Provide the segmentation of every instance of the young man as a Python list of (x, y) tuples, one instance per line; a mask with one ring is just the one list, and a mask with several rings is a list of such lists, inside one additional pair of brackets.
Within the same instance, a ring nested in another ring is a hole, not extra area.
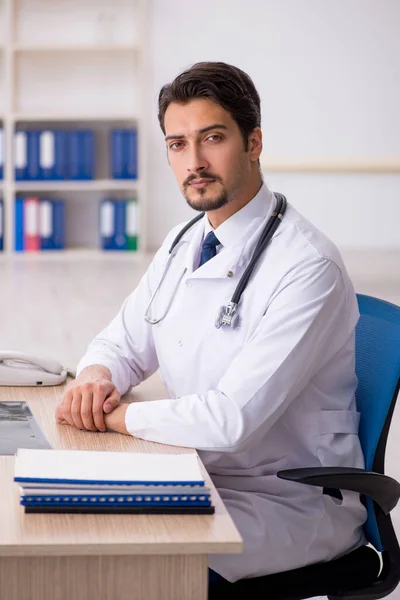
[[(239, 322), (236, 327), (214, 327), (219, 308), (228, 304), (276, 205), (276, 198), (263, 183), (258, 163), (262, 148), (259, 96), (250, 78), (242, 70), (223, 63), (198, 63), (161, 89), (159, 100), (159, 121), (166, 140), (168, 159), (188, 205), (206, 214), (181, 237), (167, 270), (168, 251), (181, 226), (170, 232), (136, 290), (127, 298), (115, 319), (94, 339), (78, 366), (78, 377), (68, 387), (57, 411), (57, 421), (90, 430), (113, 430), (154, 441), (197, 449), (243, 538), (245, 551), (240, 555), (219, 555), (210, 557), (210, 567), (229, 581), (292, 569), (339, 556), (364, 543), (362, 527), (366, 514), (357, 494), (344, 491), (342, 501), (323, 493), (323, 489), (280, 480), (275, 474), (281, 469), (311, 466), (337, 466), (364, 467), (358, 436), (358, 416), (355, 406), (355, 328), (359, 315), (354, 291), (336, 247), (290, 205), (256, 267), (238, 304)], [(159, 369), (169, 397), (152, 402), (119, 404), (120, 396)]]

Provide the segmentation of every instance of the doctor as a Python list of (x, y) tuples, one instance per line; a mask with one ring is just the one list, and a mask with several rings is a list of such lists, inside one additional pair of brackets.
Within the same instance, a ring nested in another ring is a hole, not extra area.
[[(355, 406), (355, 327), (359, 316), (355, 294), (336, 246), (290, 205), (256, 266), (238, 303), (236, 326), (215, 326), (220, 306), (227, 306), (276, 205), (276, 198), (263, 182), (259, 166), (262, 144), (260, 98), (248, 74), (226, 63), (198, 63), (163, 87), (159, 96), (159, 121), (165, 137), (168, 160), (188, 205), (206, 214), (185, 232), (175, 247), (167, 269), (170, 246), (183, 226), (170, 232), (135, 291), (124, 302), (117, 316), (91, 343), (78, 366), (78, 377), (67, 388), (55, 414), (58, 422), (89, 430), (110, 429), (148, 440), (197, 449), (244, 540), (243, 554), (210, 556), (210, 569), (230, 581), (278, 572), (337, 557), (364, 543), (362, 526), (367, 514), (356, 493), (344, 492), (342, 501), (323, 493), (323, 489), (280, 480), (275, 475), (280, 469), (310, 466), (337, 466), (364, 467), (358, 435), (358, 417)], [(159, 369), (169, 397), (150, 402), (119, 404), (120, 396)]]

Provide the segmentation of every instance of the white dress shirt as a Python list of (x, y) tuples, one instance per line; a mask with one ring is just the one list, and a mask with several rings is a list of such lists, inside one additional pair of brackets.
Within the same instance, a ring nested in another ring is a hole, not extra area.
[(254, 271), (239, 303), (239, 327), (215, 329), (214, 323), (219, 308), (229, 302), (276, 202), (273, 195), (264, 184), (253, 200), (214, 230), (222, 246), (216, 256), (196, 269), (202, 239), (211, 227), (206, 216), (190, 229), (180, 241), (165, 278), (150, 308), (151, 317), (159, 317), (174, 298), (165, 318), (154, 326), (143, 319), (151, 296), (164, 271), (170, 245), (182, 226), (175, 228), (166, 239), (135, 291), (127, 298), (115, 319), (94, 339), (78, 366), (78, 372), (92, 364), (103, 364), (110, 369), (114, 383), (122, 394), (159, 369), (169, 397), (158, 401), (131, 403), (126, 413), (126, 427), (132, 435), (151, 441), (196, 448), (243, 538), (244, 552), (238, 555), (210, 555), (209, 566), (230, 581), (292, 569), (339, 556), (365, 542), (361, 528), (367, 514), (356, 493), (343, 491), (343, 501), (322, 493), (322, 489), (277, 479), (277, 470), (311, 466), (365, 466), (358, 437), (358, 415), (355, 405), (355, 327), (359, 317), (356, 296), (337, 248), (289, 204), (283, 220)]

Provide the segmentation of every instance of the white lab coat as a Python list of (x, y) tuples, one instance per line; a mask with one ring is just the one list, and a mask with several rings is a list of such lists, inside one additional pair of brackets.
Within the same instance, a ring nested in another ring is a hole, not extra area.
[(104, 364), (110, 369), (114, 383), (122, 394), (159, 369), (170, 398), (157, 401), (131, 404), (126, 413), (126, 426), (132, 435), (148, 440), (197, 449), (243, 538), (244, 552), (238, 555), (212, 555), (208, 565), (230, 581), (277, 572), (336, 557), (365, 542), (361, 528), (367, 514), (356, 493), (344, 492), (343, 502), (322, 493), (323, 489), (280, 480), (275, 475), (281, 469), (311, 466), (365, 466), (357, 433), (359, 417), (355, 407), (354, 332), (359, 315), (354, 291), (336, 247), (290, 205), (239, 302), (240, 322), (236, 329), (214, 327), (218, 307), (228, 303), (276, 201), (264, 184), (254, 199), (214, 231), (223, 247), (215, 257), (195, 271), (203, 236), (210, 227), (206, 216), (188, 231), (181, 240), (164, 281), (150, 309), (153, 318), (162, 315), (179, 283), (166, 319), (153, 327), (143, 319), (151, 295), (163, 272), (171, 243), (181, 226), (170, 233), (135, 291), (127, 298), (115, 319), (95, 338), (78, 366), (78, 372), (90, 364)]

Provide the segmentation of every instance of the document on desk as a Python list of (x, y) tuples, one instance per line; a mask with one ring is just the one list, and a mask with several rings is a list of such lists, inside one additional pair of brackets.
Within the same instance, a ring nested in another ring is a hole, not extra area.
[(163, 513), (213, 513), (210, 490), (206, 487), (196, 454), (149, 454), (143, 453), (65, 450), (33, 450), (19, 449), (16, 456), (14, 481), (20, 485), (20, 502), (25, 508), (25, 512), (62, 512)]
[(35, 449), (50, 449), (51, 447), (49, 443), (40, 429), (27, 403), (23, 401), (5, 401), (0, 403), (0, 455), (14, 455), (18, 448)]

